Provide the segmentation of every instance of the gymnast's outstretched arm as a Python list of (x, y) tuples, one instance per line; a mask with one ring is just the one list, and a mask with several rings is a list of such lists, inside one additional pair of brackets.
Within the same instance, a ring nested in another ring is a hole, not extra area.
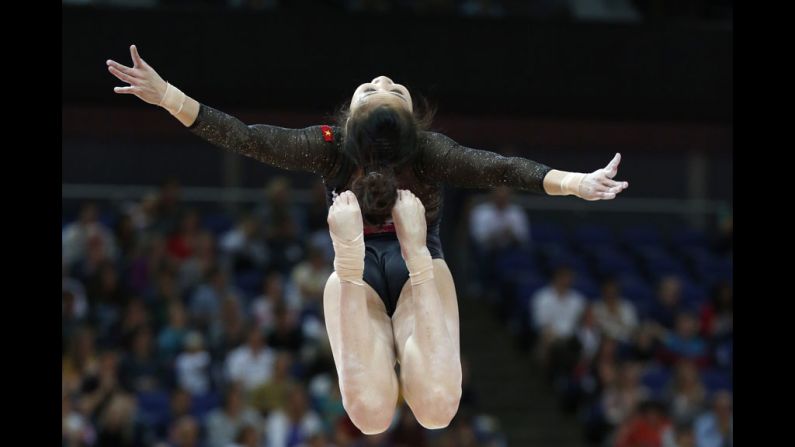
[(443, 134), (432, 132), (424, 132), (422, 140), (422, 148), (418, 168), (421, 175), (430, 181), (435, 181), (459, 187), (476, 188), (490, 188), (502, 185), (538, 194), (557, 195), (573, 195), (588, 200), (609, 200), (628, 187), (628, 183), (612, 180), (616, 176), (621, 154), (617, 154), (606, 167), (590, 173), (579, 173), (556, 170), (545, 165), (522, 157), (506, 157), (493, 152), (469, 148), (461, 145)]
[(109, 71), (119, 79), (129, 84), (129, 86), (115, 87), (114, 91), (119, 94), (133, 94), (148, 103), (160, 106), (167, 110), (185, 126), (200, 137), (217, 146), (250, 157), (267, 164), (284, 169), (306, 171), (323, 175), (327, 174), (334, 164), (338, 153), (326, 137), (325, 139), (320, 126), (313, 126), (302, 129), (289, 129), (276, 126), (257, 124), (248, 126), (236, 118), (198, 102), (161, 78), (153, 68), (140, 58), (136, 47), (132, 44), (130, 51), (134, 66), (128, 67), (111, 60), (107, 61)]

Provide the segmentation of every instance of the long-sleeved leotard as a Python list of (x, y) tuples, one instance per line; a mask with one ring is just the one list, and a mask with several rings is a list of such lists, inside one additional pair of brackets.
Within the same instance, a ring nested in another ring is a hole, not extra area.
[[(420, 151), (412, 172), (398, 176), (399, 187), (410, 189), (423, 201), (430, 221), (434, 220), (441, 206), (441, 185), (470, 188), (488, 188), (502, 185), (538, 194), (545, 194), (543, 179), (552, 168), (531, 160), (518, 157), (506, 157), (492, 152), (465, 147), (446, 136), (435, 132), (423, 132), (420, 139)], [(202, 104), (195, 122), (189, 127), (193, 133), (215, 145), (258, 160), (269, 165), (289, 170), (299, 170), (321, 175), (328, 186), (338, 189), (349, 186), (347, 179), (338, 185), (328, 185), (342, 164), (344, 155), (341, 150), (341, 129), (337, 127), (312, 126), (301, 129), (291, 129), (268, 125), (246, 125), (234, 117)], [(332, 137), (324, 136), (324, 130), (332, 130)]]

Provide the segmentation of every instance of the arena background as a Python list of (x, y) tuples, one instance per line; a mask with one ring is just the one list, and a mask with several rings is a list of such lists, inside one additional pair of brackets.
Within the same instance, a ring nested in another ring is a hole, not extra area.
[[(640, 445), (689, 446), (731, 445), (732, 344), (732, 1), (723, 1), (274, 1), (116, 1), (63, 1), (62, 215), (64, 267), (62, 307), (64, 445), (279, 446), (283, 445), (540, 446)], [(472, 233), (471, 216), (491, 212), (499, 198), (488, 191), (446, 189), (442, 238), (459, 296), (462, 353), (467, 371), (459, 414), (446, 430), (424, 430), (402, 403), (390, 430), (379, 436), (362, 436), (344, 416), (311, 280), (331, 269), (321, 223), (325, 205), (317, 201), (317, 177), (281, 171), (215, 148), (192, 135), (163, 110), (111, 91), (118, 82), (104, 67), (108, 57), (127, 64), (131, 43), (162, 76), (196, 99), (250, 122), (296, 127), (327, 123), (357, 85), (383, 73), (439, 106), (434, 127), (465, 145), (533, 159), (560, 169), (588, 172), (604, 166), (617, 151), (623, 155), (618, 177), (631, 186), (614, 201), (591, 203), (568, 197), (542, 197), (513, 192), (506, 210), (525, 216), (524, 231), (496, 219)], [(573, 287), (587, 305), (567, 334), (547, 347), (534, 306), (561, 267), (574, 271)], [(252, 388), (231, 386), (230, 358), (246, 349), (248, 326), (259, 327), (269, 356), (276, 352), (284, 379), (276, 372)], [(620, 319), (605, 314), (603, 284), (614, 277), (625, 302)], [(218, 311), (206, 322), (197, 313), (196, 296), (218, 299)], [(232, 394), (240, 397), (241, 413), (231, 416), (224, 404)], [(214, 267), (226, 274), (227, 286), (212, 287)], [(291, 417), (302, 422), (291, 436)]]

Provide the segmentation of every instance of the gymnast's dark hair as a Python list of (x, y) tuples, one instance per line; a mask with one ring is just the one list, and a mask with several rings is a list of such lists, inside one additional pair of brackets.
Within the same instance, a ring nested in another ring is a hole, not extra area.
[(338, 113), (336, 120), (342, 131), (341, 148), (344, 160), (336, 178), (337, 189), (341, 190), (347, 186), (357, 167), (362, 167), (364, 175), (354, 180), (350, 186), (360, 204), (365, 222), (371, 225), (382, 225), (391, 215), (391, 211), (397, 198), (397, 173), (403, 168), (414, 164), (419, 154), (419, 133), (428, 129), (433, 116), (433, 110), (423, 98), (419, 107), (415, 107), (415, 112), (383, 105), (352, 116), (347, 105), (342, 107)]

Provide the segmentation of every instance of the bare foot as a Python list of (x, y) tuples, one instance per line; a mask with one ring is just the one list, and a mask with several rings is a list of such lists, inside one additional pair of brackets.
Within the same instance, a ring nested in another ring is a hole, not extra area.
[(392, 211), (392, 215), (397, 237), (398, 237), (401, 248), (401, 252), (404, 259), (408, 259), (424, 255), (429, 254), (426, 244), (427, 227), (425, 215), (425, 209), (420, 199), (408, 190), (398, 190), (398, 197)]
[(335, 198), (329, 212), (327, 220), (330, 232), (338, 239), (342, 241), (351, 241), (355, 239), (363, 233), (363, 223), (361, 211), (356, 196), (350, 191), (345, 191)]

